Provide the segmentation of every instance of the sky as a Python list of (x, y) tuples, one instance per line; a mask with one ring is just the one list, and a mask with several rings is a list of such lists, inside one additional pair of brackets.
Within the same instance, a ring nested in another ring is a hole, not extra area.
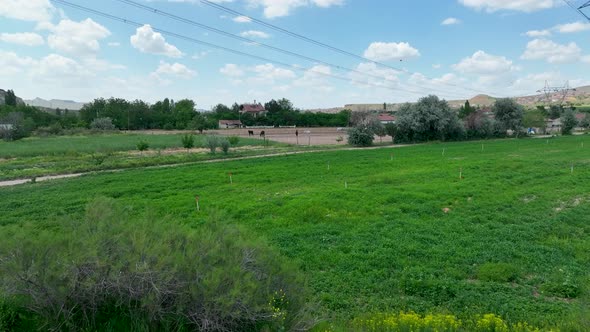
[[(299, 109), (340, 107), (346, 104), (414, 101), (423, 96), (434, 94), (446, 99), (465, 99), (483, 93), (498, 97), (529, 95), (544, 87), (546, 80), (552, 86), (563, 86), (567, 80), (571, 86), (590, 85), (590, 22), (560, 0), (278, 0), (217, 0), (211, 1), (246, 16), (231, 14), (197, 0), (133, 0), (133, 2), (160, 10), (159, 14), (147, 11), (120, 0), (66, 0), (71, 3), (137, 23), (133, 25), (48, 0), (0, 0), (0, 89), (12, 89), (22, 98), (64, 99), (85, 102), (98, 98), (116, 97), (153, 102), (165, 98), (194, 100), (200, 109), (208, 109), (219, 103), (229, 104), (287, 98)], [(349, 56), (294, 37), (255, 22), (251, 18), (265, 22), (356, 55)], [(239, 40), (190, 24), (187, 20), (244, 38)], [(174, 20), (162, 13), (172, 14), (182, 19)], [(570, 1), (579, 6), (586, 1)], [(281, 50), (265, 48), (261, 43)]]

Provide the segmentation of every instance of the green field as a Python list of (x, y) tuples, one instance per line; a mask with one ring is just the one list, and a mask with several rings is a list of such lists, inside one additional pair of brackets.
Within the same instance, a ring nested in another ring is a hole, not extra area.
[[(462, 319), (492, 312), (510, 323), (525, 322), (544, 328), (559, 326), (564, 330), (589, 330), (590, 275), (590, 135), (574, 137), (431, 144), (393, 149), (339, 151), (148, 170), (136, 170), (0, 189), (0, 234), (25, 222), (33, 222), (41, 228), (46, 223), (67, 217), (81, 218), (87, 203), (98, 197), (111, 197), (140, 214), (148, 210), (159, 216), (169, 216), (177, 222), (198, 227), (212, 214), (220, 215), (267, 239), (285, 259), (295, 262), (305, 276), (321, 315), (335, 324), (345, 325), (353, 319), (376, 313), (414, 312), (419, 313), (450, 313)], [(201, 212), (195, 212), (194, 195), (201, 196)], [(173, 138), (160, 138), (163, 144), (172, 144)], [(227, 172), (233, 172), (233, 184), (229, 183)]]
[[(106, 135), (96, 134), (98, 135), (78, 136), (32, 137), (12, 142), (8, 142), (0, 140), (0, 158), (30, 157), (60, 155), (71, 155), (100, 152), (107, 152), (128, 151), (137, 149), (136, 145), (141, 140), (148, 142), (151, 149), (182, 148), (181, 139), (184, 135), (179, 134), (161, 135), (139, 134), (118, 134)], [(242, 138), (239, 145), (262, 145), (264, 141), (256, 139), (248, 139)], [(202, 147), (204, 135), (195, 135), (195, 147)]]
[[(72, 173), (173, 164), (187, 163), (219, 158), (245, 156), (278, 152), (287, 149), (286, 145), (257, 139), (241, 138), (229, 156), (225, 156), (218, 150), (218, 154), (214, 156), (203, 153), (165, 153), (160, 153), (164, 149), (182, 149), (181, 138), (184, 136), (179, 134), (163, 135), (135, 134), (113, 134), (109, 135), (95, 134), (97, 135), (79, 136), (33, 137), (12, 142), (0, 141), (0, 180), (6, 180)], [(137, 150), (137, 143), (142, 140), (148, 143), (150, 151), (140, 154)], [(205, 144), (205, 135), (195, 135), (195, 148), (203, 148)]]

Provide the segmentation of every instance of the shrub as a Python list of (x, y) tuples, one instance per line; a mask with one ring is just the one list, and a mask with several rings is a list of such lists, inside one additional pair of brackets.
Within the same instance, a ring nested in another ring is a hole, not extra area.
[(305, 324), (305, 297), (307, 293), (299, 275), (293, 267), (283, 262), (277, 254), (263, 243), (245, 234), (238, 227), (217, 221), (212, 217), (199, 227), (178, 224), (169, 219), (145, 216), (131, 217), (127, 209), (120, 207), (112, 199), (100, 199), (88, 205), (84, 220), (80, 222), (56, 223), (54, 227), (40, 229), (33, 224), (3, 230), (10, 236), (0, 243), (0, 294), (19, 295), (22, 299), (22, 308), (34, 312), (44, 330), (102, 330), (106, 326), (117, 326), (116, 330), (138, 330), (160, 330), (239, 331), (300, 329)]
[(148, 142), (144, 140), (140, 140), (136, 145), (138, 150), (142, 152), (148, 150), (149, 148), (149, 144)]
[(560, 297), (565, 298), (577, 298), (582, 292), (581, 286), (571, 275), (568, 271), (564, 271), (563, 269), (559, 269), (552, 274), (548, 281), (544, 283), (541, 287), (542, 292), (548, 295)]
[(106, 131), (112, 131), (116, 129), (116, 128), (113, 123), (111, 118), (107, 117), (103, 118), (97, 118), (92, 121), (90, 125), (91, 130)]
[(364, 147), (370, 146), (373, 144), (374, 136), (373, 131), (367, 128), (356, 127), (349, 130), (348, 143), (353, 146)]
[(220, 144), (222, 150), (225, 155), (227, 155), (229, 152), (231, 145), (229, 141), (230, 140), (225, 139), (221, 139)]
[(240, 138), (239, 136), (230, 136), (229, 138), (228, 136), (228, 140), (232, 147), (233, 146), (237, 146), (239, 144)]
[(210, 135), (205, 138), (205, 144), (210, 150), (212, 154), (215, 154), (216, 153), (216, 149), (218, 148), (220, 144), (220, 140), (218, 136), (212, 135)]
[(182, 140), (182, 144), (184, 148), (188, 150), (194, 147), (194, 143), (195, 143), (193, 135), (187, 135), (184, 135), (181, 140)]
[(517, 268), (510, 264), (506, 263), (485, 263), (479, 267), (477, 274), (478, 279), (483, 281), (506, 282), (517, 280), (518, 272)]

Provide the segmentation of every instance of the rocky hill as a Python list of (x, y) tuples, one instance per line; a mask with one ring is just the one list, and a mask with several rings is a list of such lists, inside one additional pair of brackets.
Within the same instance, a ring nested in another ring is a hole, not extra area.
[[(5, 103), (5, 99), (7, 91), (0, 89), (0, 105), (4, 105)], [(24, 101), (20, 98), (17, 95), (17, 104), (24, 105)]]

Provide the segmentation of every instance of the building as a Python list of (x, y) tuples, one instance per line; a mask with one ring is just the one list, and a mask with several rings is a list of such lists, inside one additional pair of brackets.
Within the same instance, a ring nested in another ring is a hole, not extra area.
[(263, 105), (260, 103), (256, 103), (256, 101), (255, 100), (253, 104), (242, 104), (240, 107), (240, 114), (249, 114), (253, 116), (253, 117), (264, 116), (267, 112)]
[(0, 131), (9, 131), (13, 129), (13, 125), (11, 124), (4, 124), (0, 123)]
[(388, 114), (379, 114), (378, 118), (381, 124), (386, 125), (386, 124), (395, 123), (396, 121), (396, 117)]
[(557, 133), (561, 132), (562, 123), (560, 118), (556, 118), (558, 119), (547, 119), (546, 122), (546, 133), (550, 134)]
[(219, 120), (219, 129), (230, 129), (241, 128), (242, 126), (242, 122), (239, 120)]

